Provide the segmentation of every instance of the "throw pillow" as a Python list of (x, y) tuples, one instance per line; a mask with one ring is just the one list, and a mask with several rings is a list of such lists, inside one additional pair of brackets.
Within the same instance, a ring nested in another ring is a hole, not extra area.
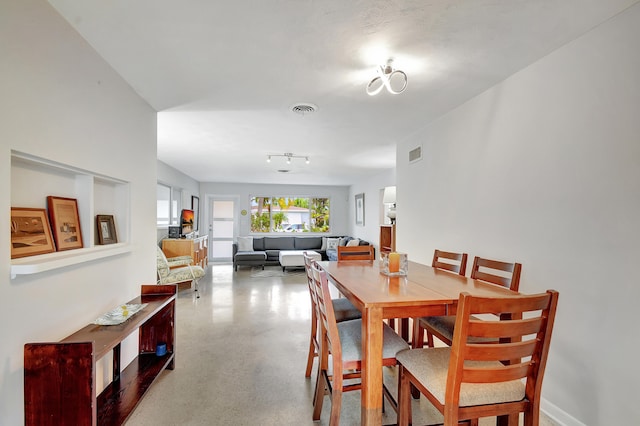
[(346, 246), (349, 241), (352, 240), (352, 237), (348, 236), (340, 239), (339, 245), (342, 246)]
[(253, 237), (238, 237), (238, 242), (237, 240), (238, 247), (238, 251), (253, 251)]
[(327, 244), (326, 249), (329, 250), (337, 250), (340, 240), (340, 238), (327, 238)]
[(360, 240), (357, 238), (351, 240), (345, 245), (348, 247), (359, 246)]

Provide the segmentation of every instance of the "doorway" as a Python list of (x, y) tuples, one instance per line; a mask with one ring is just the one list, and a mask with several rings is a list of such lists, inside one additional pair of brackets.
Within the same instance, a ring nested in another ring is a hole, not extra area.
[(234, 239), (236, 224), (235, 216), (236, 200), (232, 198), (215, 197), (210, 199), (210, 219), (209, 230), (210, 248), (209, 246), (210, 260), (213, 262), (230, 262), (232, 259), (232, 246)]

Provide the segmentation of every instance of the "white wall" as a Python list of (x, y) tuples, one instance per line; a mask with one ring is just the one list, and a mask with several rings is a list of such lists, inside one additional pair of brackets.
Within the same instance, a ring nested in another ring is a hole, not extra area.
[[(382, 201), (383, 189), (388, 186), (392, 186), (396, 185), (395, 169), (390, 169), (373, 177), (369, 177), (353, 184), (349, 189), (349, 235), (368, 241), (375, 246), (377, 256), (379, 253), (379, 247), (380, 225), (384, 223), (383, 205)], [(365, 207), (364, 226), (355, 225), (355, 194), (364, 194)]]
[[(54, 10), (47, 2), (39, 0), (5, 0), (0, 3), (0, 108), (0, 223), (10, 223), (11, 191), (11, 149), (129, 181), (132, 252), (108, 258), (43, 273), (10, 279), (10, 226), (0, 226), (0, 318), (2, 342), (0, 346), (0, 425), (23, 425), (23, 345), (28, 342), (57, 341), (87, 324), (103, 313), (139, 294), (141, 283), (154, 284), (156, 274), (154, 241), (155, 231), (156, 137), (156, 114), (92, 49)], [(46, 208), (46, 202), (43, 198), (31, 207)]]
[[(182, 190), (182, 208), (191, 209), (192, 196), (200, 196), (199, 182), (182, 172), (170, 166), (163, 162), (158, 160), (157, 163), (157, 178), (158, 182), (171, 186), (173, 188), (178, 188)], [(168, 227), (157, 228), (157, 241), (159, 242), (168, 236)], [(202, 213), (202, 201), (200, 201), (200, 210)], [(199, 231), (201, 234), (205, 231), (200, 227)]]
[[(330, 235), (348, 235), (349, 227), (346, 219), (348, 208), (347, 204), (348, 192), (348, 187), (344, 186), (283, 185), (267, 184), (222, 183), (200, 183), (200, 198), (202, 219), (201, 224), (202, 230), (199, 234), (203, 235), (208, 228), (211, 199), (215, 197), (234, 197), (237, 202), (237, 211), (245, 210), (250, 211), (250, 197), (263, 195), (272, 196), (329, 197), (331, 202), (330, 211)], [(237, 215), (239, 219), (237, 235), (245, 236), (250, 234), (250, 215), (243, 216)]]
[[(560, 292), (558, 313), (543, 390), (547, 410), (567, 424), (597, 425), (640, 424), (638, 349), (637, 303), (640, 298), (637, 263), (640, 256), (640, 47), (640, 5), (635, 6), (444, 116), (399, 145), (397, 173), (398, 201), (398, 249), (409, 253), (410, 257), (428, 263), (434, 249), (439, 248), (523, 263), (521, 291), (531, 293), (553, 288)], [(410, 166), (406, 160), (408, 151), (422, 142), (424, 159)]]

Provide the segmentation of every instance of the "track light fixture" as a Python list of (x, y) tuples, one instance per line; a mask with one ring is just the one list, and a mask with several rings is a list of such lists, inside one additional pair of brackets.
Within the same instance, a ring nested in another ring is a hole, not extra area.
[(271, 154), (267, 156), (267, 162), (270, 163), (273, 156), (274, 157), (284, 157), (286, 158), (286, 162), (287, 164), (291, 164), (293, 158), (294, 159), (298, 159), (296, 158), (304, 159), (306, 164), (310, 164), (310, 160), (309, 156), (305, 156), (295, 155), (292, 153), (286, 153), (282, 154)]
[[(366, 88), (367, 95), (373, 96), (381, 92), (384, 87), (391, 93), (396, 94), (402, 93), (406, 89), (408, 81), (406, 73), (400, 70), (395, 70), (393, 67), (393, 60), (390, 58), (385, 66), (380, 66), (378, 70), (378, 76), (372, 79), (368, 84)], [(393, 86), (399, 87), (395, 90)]]

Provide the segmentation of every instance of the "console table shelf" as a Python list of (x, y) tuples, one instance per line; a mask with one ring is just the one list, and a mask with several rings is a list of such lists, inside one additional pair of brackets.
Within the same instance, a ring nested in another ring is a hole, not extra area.
[[(62, 340), (54, 343), (25, 343), (24, 375), (25, 425), (119, 425), (124, 423), (148, 389), (164, 369), (173, 369), (175, 360), (175, 311), (176, 285), (142, 285), (140, 296), (131, 300), (129, 304), (147, 303), (146, 307), (121, 324), (106, 326), (90, 324)], [(97, 396), (95, 387), (96, 377), (96, 362), (111, 352), (113, 353), (113, 375), (111, 383)], [(122, 341), (136, 330), (140, 331), (138, 355), (122, 372), (120, 366), (120, 346)], [(156, 356), (156, 348), (159, 343), (166, 343), (167, 353), (161, 356)]]
[(380, 248), (380, 253), (388, 253), (396, 251), (395, 236), (395, 225), (380, 225), (380, 238), (379, 242)]
[(97, 425), (121, 425), (129, 416), (148, 389), (164, 369), (173, 362), (174, 354), (170, 353), (160, 357), (153, 354), (142, 354), (126, 368), (121, 372), (119, 381), (112, 382), (108, 387), (104, 389), (97, 399), (98, 410), (97, 415)]

